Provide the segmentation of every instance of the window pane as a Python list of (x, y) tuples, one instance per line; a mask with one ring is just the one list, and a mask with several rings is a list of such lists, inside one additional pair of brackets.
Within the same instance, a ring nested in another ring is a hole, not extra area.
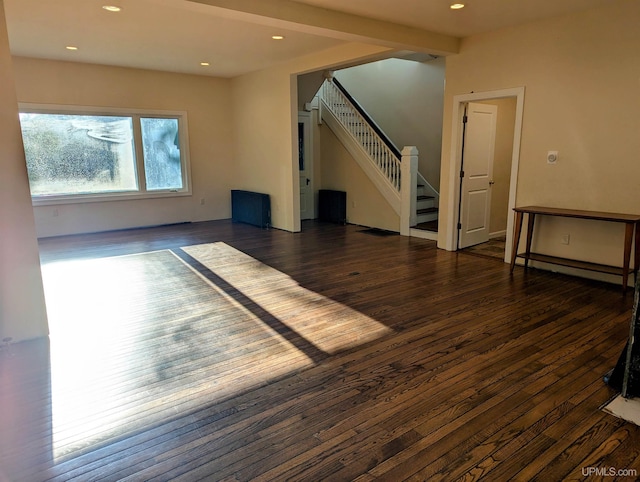
[(141, 125), (144, 159), (144, 166), (147, 190), (183, 189), (183, 182), (178, 127), (178, 119), (172, 118), (140, 118)]
[(132, 118), (126, 117), (29, 113), (21, 113), (20, 118), (31, 191), (32, 196), (102, 193), (129, 191), (137, 191), (137, 182), (133, 141)]

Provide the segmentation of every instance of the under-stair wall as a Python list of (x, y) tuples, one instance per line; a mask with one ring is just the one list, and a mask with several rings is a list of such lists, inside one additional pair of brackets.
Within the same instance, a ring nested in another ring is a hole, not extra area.
[(321, 180), (320, 185), (323, 189), (333, 189), (347, 192), (347, 223), (397, 232), (400, 232), (400, 216), (396, 213), (360, 167), (331, 129), (324, 122), (317, 127), (319, 136), (322, 140), (319, 144), (319, 155), (321, 159), (319, 176)]

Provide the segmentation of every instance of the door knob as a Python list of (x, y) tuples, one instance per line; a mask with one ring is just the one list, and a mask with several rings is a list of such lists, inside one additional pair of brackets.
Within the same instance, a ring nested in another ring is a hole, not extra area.
[(489, 183), (489, 185), (491, 185), (495, 184), (495, 181), (494, 180), (490, 180)]

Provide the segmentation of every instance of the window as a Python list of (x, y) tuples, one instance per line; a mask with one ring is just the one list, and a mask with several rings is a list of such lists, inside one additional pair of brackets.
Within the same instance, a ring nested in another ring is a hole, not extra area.
[(178, 120), (173, 118), (141, 118), (142, 141), (145, 162), (144, 166), (147, 190), (173, 189), (172, 190), (182, 189), (181, 157), (180, 153), (178, 132), (179, 132)]
[(43, 109), (21, 105), (20, 119), (31, 192), (34, 204), (146, 197), (172, 196), (190, 193), (187, 148), (186, 113), (152, 113), (141, 111), (132, 112), (123, 110), (98, 111), (82, 108), (72, 111), (68, 107)]

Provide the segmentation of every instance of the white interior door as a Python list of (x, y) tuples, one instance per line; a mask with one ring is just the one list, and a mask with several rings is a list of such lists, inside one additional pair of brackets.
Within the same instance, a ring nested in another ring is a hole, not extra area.
[(298, 127), (299, 169), (300, 182), (299, 180), (300, 200), (300, 220), (313, 219), (315, 215), (313, 179), (313, 162), (312, 155), (313, 153), (311, 135), (311, 115), (307, 112), (301, 112), (299, 115)]
[(465, 131), (464, 147), (462, 161), (462, 171), (459, 243), (459, 248), (463, 248), (488, 241), (491, 203), (491, 191), (495, 144), (497, 106), (488, 104), (468, 103), (467, 120)]

